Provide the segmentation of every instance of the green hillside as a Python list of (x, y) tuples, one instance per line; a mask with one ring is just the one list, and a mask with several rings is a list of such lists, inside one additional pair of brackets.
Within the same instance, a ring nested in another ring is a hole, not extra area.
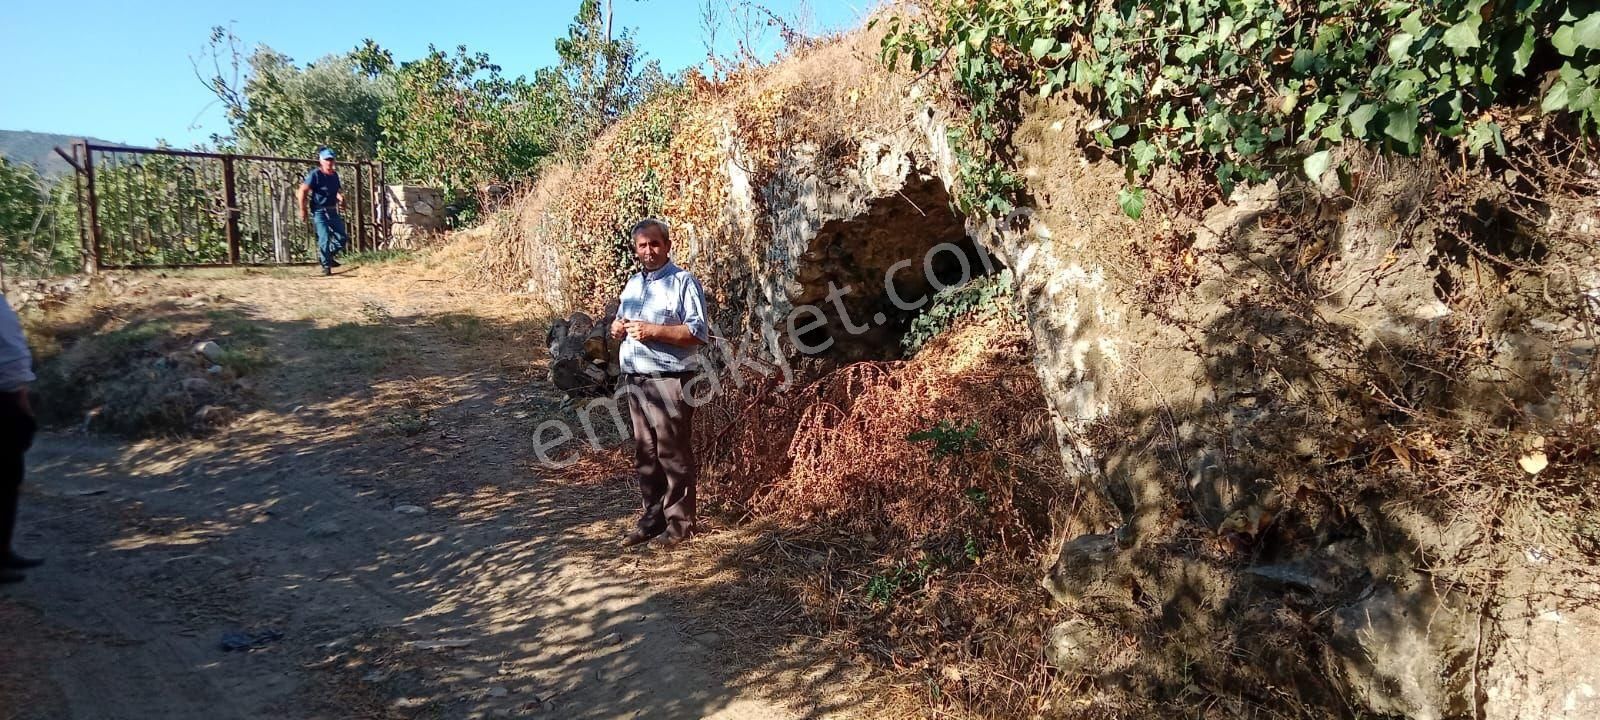
[[(12, 161), (32, 165), (46, 178), (52, 179), (70, 172), (71, 167), (52, 150), (56, 147), (67, 148), (78, 136), (22, 131), (0, 130), (0, 155)], [(113, 145), (117, 144), (93, 138), (87, 138), (91, 143)]]

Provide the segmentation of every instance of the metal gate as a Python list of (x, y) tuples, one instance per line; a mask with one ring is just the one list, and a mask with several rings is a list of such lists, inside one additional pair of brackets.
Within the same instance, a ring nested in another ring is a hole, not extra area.
[[(78, 209), (84, 236), (84, 270), (310, 264), (317, 262), (316, 236), (311, 222), (300, 220), (297, 190), (315, 161), (304, 159), (96, 145), (79, 141), (72, 145), (70, 155), (57, 149), (76, 169), (80, 186)], [(383, 165), (372, 161), (340, 162), (351, 251), (377, 250), (389, 243), (388, 202)]]

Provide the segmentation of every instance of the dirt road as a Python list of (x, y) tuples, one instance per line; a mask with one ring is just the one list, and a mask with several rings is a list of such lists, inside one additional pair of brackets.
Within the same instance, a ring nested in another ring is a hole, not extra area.
[[(541, 379), (542, 319), (514, 299), (474, 290), (428, 269), (367, 267), (327, 279), (286, 271), (150, 278), (129, 311), (159, 313), (163, 307), (227, 308), (255, 324), (273, 362), (253, 379), (257, 406), (208, 438), (132, 442), (79, 433), (43, 433), (31, 454), (18, 547), (50, 560), (24, 583), (1, 588), (0, 718), (472, 718), (542, 716), (569, 718), (775, 718), (828, 716), (841, 706), (722, 670), (728, 643), (705, 614), (662, 597), (647, 576), (679, 558), (666, 550), (617, 548), (634, 508), (634, 492), (622, 478), (552, 479), (533, 463), (529, 437), (538, 420), (559, 411), (561, 396)], [(224, 651), (220, 643), (232, 632), (260, 643), (252, 649)]]

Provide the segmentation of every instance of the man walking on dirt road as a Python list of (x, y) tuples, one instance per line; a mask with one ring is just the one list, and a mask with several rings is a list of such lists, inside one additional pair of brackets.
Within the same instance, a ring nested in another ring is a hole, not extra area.
[(698, 280), (668, 259), (671, 244), (668, 226), (656, 219), (639, 221), (630, 232), (635, 256), (643, 269), (627, 280), (611, 330), (612, 336), (623, 341), (618, 351), (635, 441), (635, 462), (642, 499), (642, 513), (636, 528), (624, 537), (623, 547), (635, 546), (663, 534), (665, 547), (674, 547), (688, 538), (696, 528), (695, 489), (698, 469), (691, 442), (692, 407), (685, 397), (684, 386), (699, 368), (698, 350), (710, 340), (703, 289)]
[(42, 561), (22, 557), (14, 552), (12, 543), (24, 470), (24, 455), (31, 445), (36, 429), (34, 415), (29, 401), (27, 385), (35, 379), (32, 369), (32, 356), (25, 340), (18, 316), (4, 297), (0, 294), (0, 584), (15, 582), (25, 579), (22, 570), (39, 565)]
[(313, 222), (317, 235), (322, 275), (331, 275), (332, 268), (341, 266), (335, 258), (344, 248), (348, 240), (345, 224), (340, 214), (344, 201), (339, 177), (335, 168), (336, 154), (329, 148), (319, 150), (319, 166), (308, 173), (298, 190), (298, 198), (301, 221), (309, 219)]

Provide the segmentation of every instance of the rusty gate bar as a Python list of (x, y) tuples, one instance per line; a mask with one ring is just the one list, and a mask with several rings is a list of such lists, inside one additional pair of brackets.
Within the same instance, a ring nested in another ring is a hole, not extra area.
[(239, 212), (236, 192), (234, 159), (230, 156), (223, 156), (222, 161), (224, 193), (224, 209), (226, 213), (226, 235), (228, 247), (229, 264), (237, 265), (240, 261)]
[[(316, 161), (305, 159), (183, 150), (121, 147), (91, 144), (80, 140), (71, 144), (78, 176), (78, 223), (86, 272), (110, 269), (299, 265), (315, 264), (316, 245), (313, 225), (299, 219), (295, 192)], [(387, 193), (383, 191), (383, 165), (374, 161), (355, 159), (346, 164), (354, 191), (346, 194), (346, 212), (353, 210), (352, 250), (374, 250), (387, 241)]]
[(101, 267), (102, 243), (99, 220), (99, 211), (94, 162), (91, 148), (85, 141), (74, 141), (74, 155), (79, 154), (80, 148), (83, 165), (83, 174), (86, 190), (86, 203), (87, 215), (83, 220), (87, 226), (90, 245), (85, 262), (85, 271), (89, 273), (97, 272)]
[(363, 205), (362, 198), (362, 175), (364, 163), (359, 162), (354, 165), (355, 174), (355, 191), (353, 195), (355, 211), (355, 230), (354, 245), (357, 252), (369, 250), (365, 243), (366, 232), (363, 223), (364, 216), (362, 210)]
[(382, 244), (386, 246), (392, 243), (392, 227), (389, 203), (389, 186), (387, 181), (386, 166), (382, 161), (378, 161), (376, 165), (378, 178), (374, 195), (377, 209), (376, 228), (382, 240)]

